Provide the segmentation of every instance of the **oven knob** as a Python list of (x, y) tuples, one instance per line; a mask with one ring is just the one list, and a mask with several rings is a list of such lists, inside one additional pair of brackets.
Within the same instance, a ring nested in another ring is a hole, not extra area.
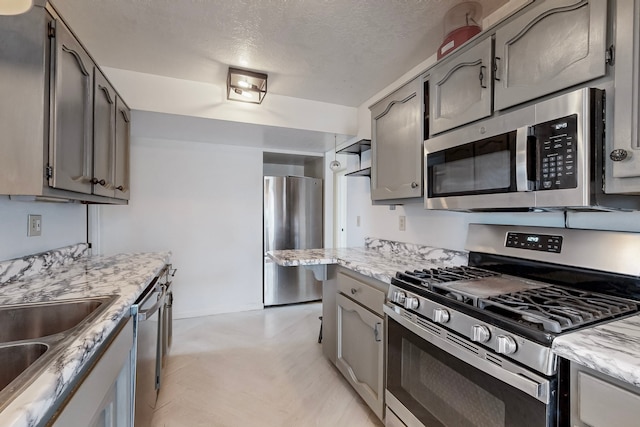
[(472, 341), (482, 343), (488, 342), (491, 336), (489, 329), (486, 326), (482, 325), (473, 325), (472, 330)]
[(500, 335), (497, 337), (497, 341), (498, 347), (497, 352), (506, 355), (511, 354), (516, 352), (517, 346), (515, 341), (512, 337), (504, 335)]
[(404, 307), (407, 309), (417, 309), (419, 305), (419, 302), (417, 298), (413, 297), (406, 297), (406, 299), (404, 301)]
[(440, 308), (435, 308), (433, 312), (433, 321), (437, 323), (446, 323), (449, 321), (450, 317), (449, 313), (447, 310)]
[(406, 294), (404, 292), (400, 291), (394, 291), (393, 296), (393, 301), (400, 304), (403, 304), (406, 298)]

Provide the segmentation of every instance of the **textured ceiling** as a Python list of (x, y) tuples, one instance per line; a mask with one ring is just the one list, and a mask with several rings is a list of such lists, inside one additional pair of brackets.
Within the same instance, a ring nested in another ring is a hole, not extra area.
[[(434, 53), (443, 39), (443, 18), (446, 11), (462, 1), (454, 0), (86, 0), (51, 0), (55, 6), (101, 65), (115, 68), (224, 85), (228, 66), (239, 66), (269, 73), (269, 92), (283, 95), (356, 107)], [(485, 17), (508, 0), (479, 0)]]

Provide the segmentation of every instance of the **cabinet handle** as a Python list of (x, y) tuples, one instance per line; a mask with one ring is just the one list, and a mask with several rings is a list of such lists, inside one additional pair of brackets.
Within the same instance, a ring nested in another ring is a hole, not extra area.
[(611, 152), (609, 156), (611, 160), (617, 162), (625, 160), (631, 157), (631, 153), (624, 149), (616, 149)]
[(411, 183), (411, 188), (415, 189), (416, 188), (418, 187), (418, 183), (416, 183), (415, 181)]
[(494, 66), (494, 80), (496, 81), (500, 81), (499, 74), (498, 76), (499, 66), (499, 61), (501, 61), (501, 58), (499, 57), (495, 57)]
[(124, 192), (124, 188), (121, 184), (120, 186), (116, 187), (116, 189), (122, 192)]
[(481, 87), (484, 89), (488, 88), (484, 82), (484, 71), (486, 70), (486, 66), (480, 66), (479, 78)]
[(380, 332), (380, 327), (382, 326), (380, 322), (377, 322), (374, 327), (374, 337), (376, 342), (380, 342), (381, 341)]
[(111, 95), (109, 91), (105, 86), (99, 85), (98, 84), (99, 89), (103, 91), (104, 93), (108, 103), (110, 104), (114, 104)]
[(103, 179), (98, 180), (97, 178), (92, 178), (91, 181), (92, 184), (97, 185), (95, 184), (100, 184), (102, 186), (106, 186), (106, 181)]
[(355, 295), (357, 293), (357, 289), (355, 288), (351, 288), (351, 290), (350, 290), (352, 295)]

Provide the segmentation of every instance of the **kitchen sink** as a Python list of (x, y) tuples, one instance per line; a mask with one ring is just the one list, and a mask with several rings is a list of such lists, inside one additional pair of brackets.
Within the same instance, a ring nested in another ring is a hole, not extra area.
[(29, 343), (0, 347), (0, 365), (2, 368), (0, 371), (0, 391), (6, 387), (48, 350), (48, 345), (41, 343)]
[(0, 306), (0, 367), (0, 411), (42, 372), (48, 365), (89, 323), (110, 306), (117, 296), (76, 299), (52, 302), (21, 304)]
[(0, 324), (2, 328), (0, 332), (0, 342), (16, 341), (34, 339), (57, 334), (75, 327), (109, 300), (101, 297), (100, 299), (77, 300), (58, 302), (16, 305), (0, 307)]

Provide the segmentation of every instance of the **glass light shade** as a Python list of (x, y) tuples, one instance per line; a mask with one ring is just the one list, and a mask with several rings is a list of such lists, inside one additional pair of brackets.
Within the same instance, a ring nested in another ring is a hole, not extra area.
[(33, 4), (33, 0), (0, 0), (0, 15), (16, 15), (24, 13), (30, 10)]
[(229, 68), (227, 79), (227, 99), (237, 101), (261, 104), (267, 92), (267, 74), (260, 73), (236, 68)]

